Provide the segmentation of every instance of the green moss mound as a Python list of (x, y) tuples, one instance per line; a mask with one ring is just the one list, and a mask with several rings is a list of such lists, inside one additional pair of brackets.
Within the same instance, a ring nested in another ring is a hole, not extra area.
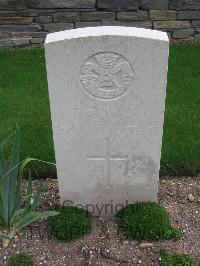
[(68, 242), (74, 239), (76, 239), (87, 233), (91, 232), (91, 218), (92, 220), (91, 214), (83, 209), (69, 206), (70, 207), (60, 207), (57, 211), (60, 213), (56, 216), (52, 217), (49, 218), (50, 227), (53, 235), (56, 239), (64, 242)]
[(190, 255), (186, 254), (170, 254), (168, 250), (167, 249), (163, 249), (158, 253), (160, 253), (161, 259), (160, 266), (197, 266), (198, 264), (192, 259)]
[(12, 256), (9, 261), (9, 264), (7, 265), (12, 266), (33, 266), (35, 265), (32, 257), (26, 253), (24, 252), (21, 253), (15, 256)]
[(164, 207), (157, 203), (153, 202), (145, 202), (139, 203), (131, 204), (124, 208), (119, 211), (116, 216), (116, 221), (119, 227), (120, 227), (127, 237), (134, 239), (141, 240), (152, 240), (169, 239), (171, 238), (177, 240), (181, 237), (181, 232), (178, 230), (172, 227), (170, 221), (169, 216)]

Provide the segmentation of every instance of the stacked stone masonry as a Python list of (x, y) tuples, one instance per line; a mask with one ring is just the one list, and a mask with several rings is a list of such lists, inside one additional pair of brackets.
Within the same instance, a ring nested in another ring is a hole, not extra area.
[(171, 42), (184, 41), (200, 41), (200, 0), (0, 0), (0, 46), (14, 47), (35, 46), (43, 45), (47, 33), (57, 31), (69, 29), (93, 26), (117, 25), (139, 27), (152, 29), (156, 29), (167, 32)]

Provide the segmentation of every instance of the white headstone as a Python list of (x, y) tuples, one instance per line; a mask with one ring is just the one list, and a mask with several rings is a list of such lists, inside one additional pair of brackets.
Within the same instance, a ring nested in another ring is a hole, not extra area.
[(96, 27), (71, 30), (48, 34), (45, 44), (45, 51), (52, 122), (57, 170), (60, 194), (62, 204), (71, 203), (75, 206), (82, 206), (98, 216), (113, 216), (119, 209), (127, 204), (139, 201), (156, 201), (160, 164), (166, 88), (168, 59), (168, 38), (166, 33), (139, 28), (123, 27)]

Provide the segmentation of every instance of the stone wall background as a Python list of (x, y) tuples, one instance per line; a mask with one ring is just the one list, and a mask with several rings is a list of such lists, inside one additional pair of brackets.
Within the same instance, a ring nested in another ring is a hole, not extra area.
[(0, 46), (14, 47), (34, 46), (42, 45), (47, 33), (56, 31), (83, 27), (94, 26), (117, 25), (139, 27), (162, 30), (167, 32), (170, 38), (171, 42), (182, 41), (200, 41), (200, 0), (0, 0)]

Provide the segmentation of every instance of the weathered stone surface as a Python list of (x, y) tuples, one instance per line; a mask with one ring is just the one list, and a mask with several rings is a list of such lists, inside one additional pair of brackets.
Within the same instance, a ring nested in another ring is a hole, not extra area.
[(194, 196), (191, 194), (188, 195), (188, 200), (192, 202), (195, 200)]
[(200, 20), (192, 20), (191, 22), (192, 26), (199, 26), (200, 24)]
[(194, 28), (195, 35), (196, 34), (200, 34), (200, 28)]
[(156, 29), (175, 28), (189, 28), (191, 26), (189, 21), (154, 21), (153, 23), (153, 27)]
[(94, 0), (26, 0), (26, 3), (29, 8), (67, 8), (94, 8), (96, 3), (96, 1)]
[(152, 27), (152, 21), (136, 21), (124, 22), (120, 21), (122, 22), (119, 21), (118, 25), (130, 27), (135, 27), (142, 28), (151, 29)]
[(30, 38), (22, 38), (18, 39), (13, 39), (13, 42), (14, 46), (21, 46), (21, 47), (29, 45)]
[(194, 37), (188, 37), (190, 38), (185, 38), (175, 39), (174, 37), (173, 42), (174, 43), (186, 43), (190, 44), (195, 42), (195, 41)]
[(173, 38), (179, 39), (180, 38), (184, 38), (191, 37), (194, 33), (194, 29), (190, 28), (186, 29), (174, 29), (173, 34)]
[(147, 20), (148, 18), (148, 12), (146, 11), (140, 11), (134, 12), (135, 11), (131, 12), (117, 12), (117, 19), (120, 21), (128, 21), (143, 20)]
[(144, 249), (148, 248), (152, 248), (153, 247), (153, 243), (143, 242), (139, 244), (139, 247)]
[(42, 9), (44, 10), (34, 9), (25, 9), (27, 10), (22, 10), (18, 12), (21, 16), (29, 16), (33, 17), (42, 16), (48, 16), (53, 14), (56, 13), (56, 9), (52, 10), (48, 9), (49, 10)]
[[(179, 29), (194, 28), (200, 26), (200, 0), (119, 0), (0, 0), (0, 25), (17, 25), (24, 25), (33, 23), (33, 27), (35, 27), (34, 23), (38, 23), (41, 27), (45, 24), (46, 31), (55, 31), (57, 26), (55, 24), (59, 24), (58, 30), (63, 30), (62, 25), (64, 24), (68, 24), (67, 28), (69, 29), (74, 28), (74, 23), (76, 23), (76, 27), (98, 26), (109, 25), (118, 25), (138, 27), (151, 28), (153, 23), (155, 29), (173, 32), (173, 29)], [(46, 24), (54, 22), (54, 25), (50, 26)], [(8, 30), (9, 34), (11, 31), (10, 26)], [(2, 30), (5, 33), (6, 26)], [(26, 30), (29, 30), (33, 33), (32, 28)], [(171, 10), (168, 9), (168, 3)], [(175, 22), (176, 20), (180, 20), (180, 22)]]
[(32, 38), (30, 41), (31, 44), (39, 44), (44, 43), (44, 38)]
[(38, 23), (51, 23), (52, 21), (52, 17), (50, 16), (39, 16), (35, 18), (35, 22)]
[(115, 11), (122, 10), (138, 10), (139, 8), (139, 0), (121, 0), (97, 0), (97, 7), (101, 9), (112, 10), (117, 10)]
[(198, 42), (200, 42), (200, 34), (195, 34), (194, 36), (194, 40)]
[(200, 10), (200, 1), (198, 0), (169, 0), (169, 9), (182, 10)]
[(95, 12), (81, 12), (81, 20), (84, 21), (91, 21), (108, 20), (112, 20), (116, 19), (116, 13), (114, 12), (97, 11)]
[(15, 39), (9, 38), (1, 40), (0, 41), (0, 46), (11, 47), (24, 47), (29, 45), (30, 38), (17, 38)]
[(159, 172), (166, 85), (167, 77), (168, 43), (167, 35), (163, 32), (123, 27), (95, 27), (62, 32), (48, 35), (45, 44), (45, 50), (52, 123), (54, 134), (54, 142), (57, 166), (59, 187), (62, 205), (71, 202), (72, 205), (86, 208), (95, 215), (102, 216), (113, 216), (122, 207), (129, 203), (140, 201), (157, 201), (157, 193)]
[(26, 7), (24, 1), (25, 0), (0, 0), (0, 10), (16, 10), (25, 9)]
[(154, 10), (150, 10), (149, 13), (149, 18), (152, 20), (176, 20), (176, 11), (164, 11)]
[(26, 24), (31, 24), (32, 20), (32, 18), (28, 17), (0, 17), (0, 25), (4, 24), (4, 25), (8, 24), (6, 25), (10, 24), (14, 24), (18, 25), (17, 24), (21, 25)]
[(35, 31), (41, 30), (41, 26), (32, 24), (30, 25), (0, 25), (0, 31), (16, 32), (20, 32)]
[(197, 20), (199, 19), (200, 21), (200, 11), (178, 11), (177, 15), (177, 19), (185, 19), (189, 20), (196, 19), (194, 20), (198, 19)]
[(12, 47), (13, 45), (11, 41), (7, 38), (8, 39), (5, 38), (1, 39), (0, 37), (0, 47)]
[(79, 28), (90, 27), (101, 26), (102, 24), (102, 22), (100, 21), (93, 21), (91, 22), (75, 22), (75, 28)]
[(140, 7), (144, 10), (148, 10), (152, 9), (157, 10), (167, 10), (168, 8), (168, 6), (169, 0), (140, 0)]
[(96, 6), (95, 8), (69, 8), (71, 9), (68, 8), (56, 9), (56, 13), (62, 12), (60, 13), (66, 12), (70, 12), (68, 11), (75, 12), (86, 12), (90, 11), (93, 12), (97, 11), (97, 10)]
[(52, 23), (48, 24), (44, 24), (43, 27), (44, 31), (53, 32), (57, 31), (66, 30), (73, 29), (74, 27), (74, 23)]
[(64, 13), (60, 13), (53, 15), (53, 21), (57, 23), (58, 22), (70, 22), (81, 21), (81, 17), (80, 12), (66, 12)]
[(5, 32), (0, 32), (0, 39), (4, 39), (11, 36), (8, 35), (10, 34)]
[(102, 21), (102, 25), (105, 26), (118, 26), (133, 27), (144, 28), (148, 29), (152, 29), (152, 21)]
[(5, 11), (0, 11), (0, 17), (10, 17), (17, 16), (19, 12), (15, 11), (7, 11), (3, 10)]
[(28, 37), (39, 38), (45, 38), (47, 34), (48, 33), (44, 32), (40, 31), (41, 32), (9, 32), (9, 36), (13, 38), (17, 38), (21, 37), (24, 38)]
[[(101, 22), (102, 26), (120, 26), (120, 22), (120, 21), (114, 20), (110, 21), (112, 20), (108, 21), (105, 20)], [(123, 22), (121, 22), (121, 23), (125, 23)]]

